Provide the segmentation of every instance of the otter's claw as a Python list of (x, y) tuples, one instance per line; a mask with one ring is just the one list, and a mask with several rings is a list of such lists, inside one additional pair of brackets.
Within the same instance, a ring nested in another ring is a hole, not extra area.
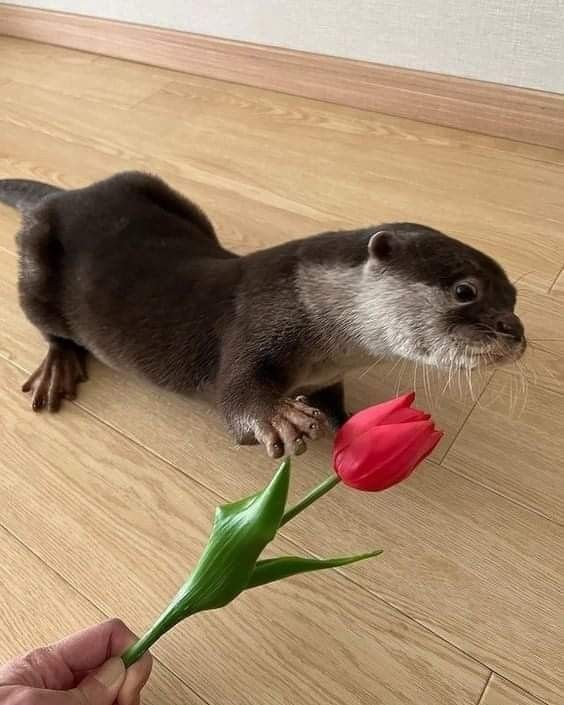
[(58, 411), (63, 399), (72, 400), (76, 397), (76, 390), (79, 383), (86, 381), (87, 377), (84, 357), (73, 347), (61, 347), (56, 344), (51, 344), (45, 358), (39, 366), (22, 386), (22, 392), (32, 392), (32, 409), (37, 412), (46, 408), (51, 412)]
[(308, 405), (301, 397), (295, 399), (284, 399), (277, 405), (269, 419), (264, 422), (257, 423), (255, 434), (258, 442), (265, 445), (268, 455), (273, 458), (277, 458), (287, 455), (300, 455), (307, 450), (306, 439), (315, 440), (326, 434), (329, 430), (328, 422), (324, 414), (319, 410)]

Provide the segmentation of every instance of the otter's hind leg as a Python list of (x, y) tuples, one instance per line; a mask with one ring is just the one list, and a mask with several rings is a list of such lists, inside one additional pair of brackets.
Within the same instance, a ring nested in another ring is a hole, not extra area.
[(19, 258), (19, 289), (20, 305), (28, 318), (48, 341), (48, 351), (43, 361), (22, 387), (23, 392), (32, 392), (32, 407), (36, 412), (46, 408), (50, 411), (57, 411), (60, 407), (62, 399), (75, 399), (77, 384), (86, 380), (86, 350), (74, 341), (63, 312), (63, 281), (64, 252), (50, 224), (48, 207), (39, 209), (26, 220), (18, 236)]
[(22, 386), (22, 391), (27, 392), (32, 391), (32, 407), (34, 411), (40, 411), (45, 408), (52, 412), (59, 411), (62, 399), (73, 400), (76, 396), (76, 390), (78, 384), (87, 380), (86, 363), (86, 351), (72, 341), (53, 337), (49, 341), (48, 352), (40, 365)]

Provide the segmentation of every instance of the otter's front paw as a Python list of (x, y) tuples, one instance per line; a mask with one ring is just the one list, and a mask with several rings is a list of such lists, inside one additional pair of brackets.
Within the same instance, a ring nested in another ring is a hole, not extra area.
[(257, 420), (254, 425), (254, 430), (256, 441), (264, 445), (270, 457), (277, 458), (287, 455), (301, 455), (307, 448), (305, 439), (316, 440), (329, 432), (329, 425), (326, 416), (318, 409), (310, 406), (301, 398), (295, 399), (283, 399), (275, 407), (270, 415), (263, 420)]

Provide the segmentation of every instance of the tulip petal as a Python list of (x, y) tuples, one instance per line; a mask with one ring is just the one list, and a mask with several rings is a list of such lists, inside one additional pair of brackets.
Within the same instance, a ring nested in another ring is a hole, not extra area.
[(403, 454), (406, 447), (434, 429), (434, 423), (429, 418), (408, 424), (396, 424), (376, 425), (366, 429), (364, 433), (356, 435), (350, 444), (345, 449), (335, 444), (335, 457), (340, 456), (354, 461), (358, 457), (365, 454), (379, 465), (395, 459), (399, 454)]
[(429, 437), (425, 446), (421, 450), (420, 456), (417, 462), (417, 464), (421, 463), (424, 460), (431, 454), (440, 441), (444, 435), (444, 432), (435, 430)]
[(395, 477), (403, 478), (408, 476), (423, 459), (428, 456), (440, 438), (435, 440), (436, 429), (432, 420), (407, 426), (399, 426), (394, 429), (387, 427), (387, 442), (394, 445), (394, 450), (385, 454), (381, 469), (382, 474), (388, 474), (391, 479)]
[(433, 449), (443, 435), (436, 430), (433, 422), (428, 419), (408, 424), (377, 426), (363, 434), (345, 448), (337, 448), (334, 457), (335, 470), (344, 483), (352, 487), (368, 491), (379, 491), (387, 488), (407, 477), (415, 468)]
[(394, 423), (409, 423), (429, 419), (429, 415), (417, 409), (410, 408), (415, 398), (415, 393), (411, 392), (389, 401), (368, 407), (354, 414), (338, 431), (335, 438), (335, 446), (343, 447), (360, 435), (375, 426)]

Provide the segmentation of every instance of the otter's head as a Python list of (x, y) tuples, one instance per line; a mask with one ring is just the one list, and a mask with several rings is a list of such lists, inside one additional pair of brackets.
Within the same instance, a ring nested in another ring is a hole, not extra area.
[[(526, 346), (523, 325), (515, 314), (516, 290), (499, 264), (478, 250), (425, 226), (405, 223), (383, 226), (369, 236), (368, 258), (364, 265), (362, 288), (357, 300), (366, 342), (375, 354), (386, 352), (438, 366), (476, 367), (482, 365), (517, 360), (523, 353)], [(387, 351), (381, 350), (382, 335)], [(370, 329), (376, 333), (371, 341)]]

